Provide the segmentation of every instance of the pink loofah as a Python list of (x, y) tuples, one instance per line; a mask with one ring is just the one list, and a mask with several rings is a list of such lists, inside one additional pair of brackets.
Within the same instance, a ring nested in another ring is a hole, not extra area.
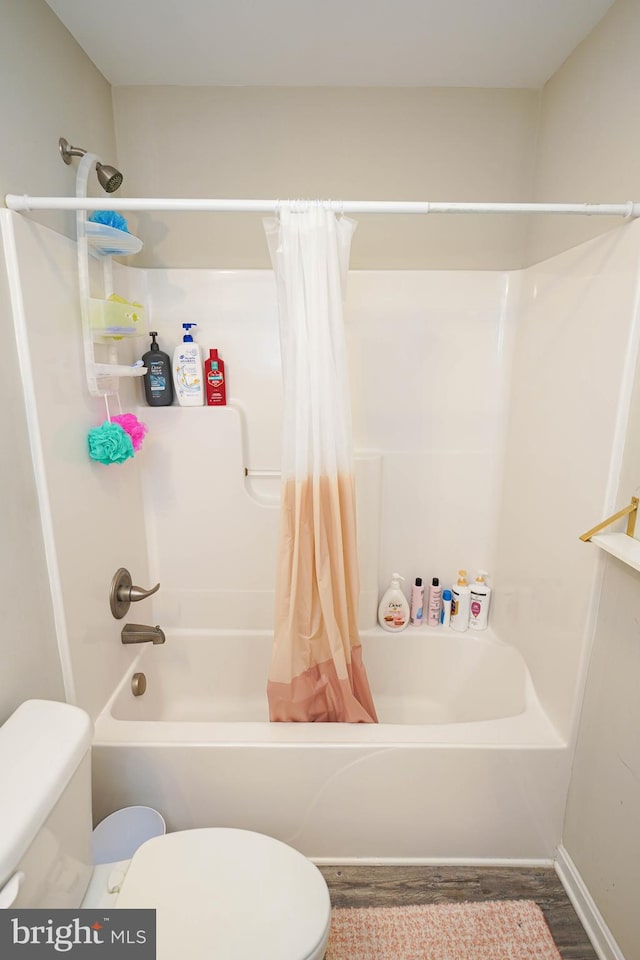
[(142, 422), (133, 414), (127, 413), (126, 414), (116, 415), (111, 418), (112, 422), (118, 423), (130, 437), (132, 442), (134, 451), (138, 451), (141, 447), (145, 436), (148, 430), (147, 425)]

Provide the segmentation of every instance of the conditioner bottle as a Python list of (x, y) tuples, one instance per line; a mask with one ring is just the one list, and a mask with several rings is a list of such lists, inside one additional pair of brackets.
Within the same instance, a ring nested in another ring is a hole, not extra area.
[(459, 632), (467, 631), (469, 625), (470, 603), (470, 590), (466, 578), (466, 570), (458, 570), (458, 581), (453, 585), (451, 590), (452, 596), (452, 601), (450, 623), (451, 628)]
[(489, 610), (491, 595), (491, 588), (486, 584), (485, 579), (489, 574), (485, 571), (480, 569), (475, 581), (470, 588), (470, 614), (469, 625), (471, 629), (478, 630), (483, 630), (487, 628)]

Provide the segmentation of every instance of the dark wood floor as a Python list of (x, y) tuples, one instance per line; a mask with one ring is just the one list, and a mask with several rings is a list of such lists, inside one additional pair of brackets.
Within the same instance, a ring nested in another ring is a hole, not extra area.
[(597, 960), (597, 956), (553, 868), (450, 867), (407, 866), (320, 866), (327, 882), (333, 907), (396, 906), (416, 904), (509, 899), (534, 900), (542, 910), (557, 946), (564, 960)]

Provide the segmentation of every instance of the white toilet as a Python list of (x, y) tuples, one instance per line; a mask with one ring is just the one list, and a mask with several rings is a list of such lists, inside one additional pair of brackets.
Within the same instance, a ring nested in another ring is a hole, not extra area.
[(320, 871), (298, 851), (275, 839), (250, 831), (221, 828), (204, 828), (171, 833), (145, 842), (128, 862), (91, 866), (91, 784), (90, 753), (92, 726), (89, 716), (76, 706), (33, 699), (22, 704), (0, 729), (0, 767), (3, 785), (0, 795), (0, 907), (78, 908), (112, 905), (118, 908), (156, 908), (158, 960), (174, 960), (182, 956), (197, 960), (322, 960), (329, 935), (331, 910), (328, 888)]

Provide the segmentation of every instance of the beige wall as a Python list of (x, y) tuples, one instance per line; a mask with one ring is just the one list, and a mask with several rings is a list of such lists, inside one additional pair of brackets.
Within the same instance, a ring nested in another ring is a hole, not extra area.
[[(538, 91), (489, 89), (160, 87), (116, 87), (114, 97), (118, 154), (130, 196), (258, 198), (325, 197), (336, 199), (475, 200), (514, 201), (530, 199), (539, 101)], [(523, 265), (526, 225), (523, 217), (401, 216), (361, 215), (352, 246), (352, 268), (507, 269)], [(259, 215), (147, 214), (137, 226), (146, 246), (135, 265), (183, 267), (266, 268), (270, 265)]]
[(0, 429), (3, 439), (3, 455), (0, 459), (0, 497), (2, 501), (2, 533), (0, 540), (0, 657), (2, 664), (0, 675), (0, 724), (24, 699), (35, 698), (65, 699), (58, 656), (36, 489), (32, 468), (25, 410), (15, 348), (4, 263), (0, 257), (0, 314), (3, 318), (3, 350), (4, 356), (0, 410)]
[[(619, 202), (640, 201), (640, 127), (637, 122), (640, 106), (640, 5), (637, 0), (618, 0), (594, 31), (584, 40), (545, 86), (542, 98), (534, 201)], [(532, 218), (528, 260), (534, 263), (616, 226), (620, 219), (593, 217), (544, 217)]]
[[(69, 167), (63, 163), (58, 151), (58, 140), (62, 135), (72, 143), (98, 154), (106, 162), (116, 163), (111, 87), (43, 0), (0, 0), (0, 63), (2, 67), (2, 82), (0, 86), (0, 115), (2, 126), (0, 141), (0, 194), (74, 195), (77, 160)], [(47, 213), (32, 214), (41, 223), (75, 237), (75, 221), (72, 214)], [(101, 192), (96, 179), (95, 194)]]
[[(640, 915), (636, 903), (640, 880), (640, 701), (637, 693), (640, 674), (640, 574), (612, 558), (607, 558), (601, 599), (565, 820), (564, 844), (582, 876), (627, 960), (640, 959)], [(540, 144), (536, 199), (640, 199), (640, 131), (635, 120), (640, 110), (640, 4), (635, 0), (619, 0), (595, 31), (586, 39), (545, 87), (542, 103)], [(536, 221), (532, 234), (531, 254), (534, 260), (581, 241), (607, 227), (601, 220)], [(618, 499), (620, 507), (640, 491), (640, 384), (638, 375)], [(605, 310), (600, 320), (608, 322)]]
[[(0, 85), (0, 117), (3, 125), (0, 140), (0, 193), (67, 194), (73, 192), (74, 170), (63, 165), (56, 144), (60, 135), (111, 158), (115, 147), (110, 87), (42, 0), (0, 0), (0, 59), (3, 81)], [(23, 700), (30, 697), (62, 698), (64, 694), (56, 644), (52, 608), (38, 507), (4, 267), (0, 261), (0, 314), (3, 319), (3, 373), (0, 390), (0, 429), (6, 442), (0, 465), (0, 496), (3, 506), (2, 535), (0, 539), (0, 610), (2, 626), (0, 633), (0, 723)], [(63, 215), (38, 215), (39, 220), (67, 231), (74, 229), (72, 219)]]
[[(640, 919), (636, 900), (640, 889), (640, 702), (638, 694), (640, 679), (640, 573), (612, 557), (606, 557), (602, 595), (592, 653), (565, 819), (564, 843), (624, 954), (625, 960), (640, 960)], [(640, 496), (640, 370), (637, 375), (618, 499), (619, 506), (628, 503), (631, 495)]]

